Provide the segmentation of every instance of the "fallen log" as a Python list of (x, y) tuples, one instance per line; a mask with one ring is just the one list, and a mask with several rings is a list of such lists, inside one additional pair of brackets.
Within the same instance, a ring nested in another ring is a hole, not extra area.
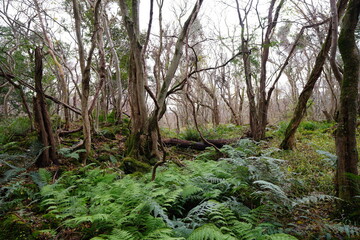
[(81, 131), (83, 127), (82, 126), (76, 129), (70, 130), (58, 130), (57, 132), (58, 136), (62, 136), (74, 133)]
[[(168, 139), (164, 139), (163, 142), (166, 146), (176, 146), (182, 148), (189, 148), (197, 150), (204, 150), (208, 147), (212, 147), (210, 146), (212, 145), (201, 142), (196, 142), (179, 139), (174, 138), (170, 138)], [(210, 140), (206, 140), (209, 142), (219, 148), (224, 147), (222, 146), (230, 144), (239, 140), (240, 139), (237, 138), (233, 139), (224, 139)]]

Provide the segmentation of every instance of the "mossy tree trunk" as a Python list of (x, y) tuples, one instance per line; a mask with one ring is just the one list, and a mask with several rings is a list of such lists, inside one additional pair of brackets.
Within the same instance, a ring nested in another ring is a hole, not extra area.
[(338, 125), (336, 133), (336, 150), (338, 158), (336, 176), (336, 188), (338, 196), (345, 200), (351, 200), (351, 198), (357, 195), (355, 183), (348, 178), (347, 174), (351, 174), (358, 175), (358, 170), (357, 166), (358, 160), (358, 155), (356, 141), (357, 109), (358, 91), (358, 85), (360, 74), (360, 55), (359, 50), (356, 44), (355, 34), (355, 30), (358, 23), (360, 11), (360, 0), (350, 0), (342, 23), (341, 30), (338, 42), (339, 49), (344, 63), (344, 70), (343, 79), (341, 84), (340, 107), (338, 121)]
[[(119, 1), (121, 10), (121, 14), (129, 37), (130, 45), (129, 79), (128, 91), (129, 93), (129, 101), (131, 116), (131, 133), (127, 141), (126, 148), (127, 146), (127, 155), (129, 159), (129, 164), (134, 164), (132, 160), (139, 160), (145, 162), (151, 157), (148, 148), (148, 142), (152, 140), (148, 138), (147, 131), (148, 122), (147, 119), (147, 110), (145, 98), (145, 87), (147, 84), (146, 78), (145, 63), (143, 52), (143, 46), (140, 42), (139, 19), (139, 0), (131, 0), (131, 12), (124, 1)], [(125, 165), (126, 161), (124, 161)]]
[(39, 134), (39, 138), (43, 145), (44, 149), (39, 157), (36, 162), (36, 166), (41, 167), (48, 167), (53, 163), (57, 165), (59, 164), (56, 154), (56, 144), (54, 136), (52, 130), (51, 121), (46, 107), (45, 98), (42, 86), (43, 67), (42, 60), (42, 55), (41, 50), (38, 46), (35, 50), (35, 78), (34, 76), (35, 83), (36, 97), (34, 97), (34, 107), (35, 123), (37, 130)]
[[(147, 86), (146, 75), (146, 67), (145, 56), (150, 34), (152, 19), (152, 13), (151, 13), (147, 36), (144, 44), (141, 44), (139, 26), (139, 0), (131, 0), (131, 10), (123, 0), (119, 1), (122, 16), (130, 42), (129, 84), (128, 86), (129, 96), (129, 100), (131, 108), (131, 133), (127, 142), (127, 156), (124, 160), (125, 167), (135, 171), (131, 165), (138, 164), (141, 169), (147, 164), (154, 164), (159, 157), (159, 153), (158, 146), (159, 146), (158, 123), (166, 111), (166, 101), (169, 89), (181, 59), (184, 40), (192, 23), (195, 19), (199, 10), (203, 0), (198, 0), (193, 9), (190, 15), (184, 24), (176, 42), (174, 54), (161, 85), (156, 87), (160, 90), (156, 97)], [(148, 112), (145, 97), (145, 88), (155, 102), (156, 108), (152, 112)], [(151, 6), (153, 5), (153, 1), (151, 1)], [(125, 166), (128, 162), (129, 166)]]
[(330, 28), (327, 35), (325, 42), (322, 46), (321, 50), (318, 54), (316, 59), (315, 64), (307, 81), (299, 97), (298, 102), (295, 108), (293, 116), (289, 124), (286, 129), (284, 138), (280, 145), (280, 148), (286, 150), (292, 150), (295, 146), (295, 135), (296, 131), (302, 120), (305, 115), (307, 108), (307, 103), (312, 94), (315, 85), (320, 76), (331, 45), (331, 28)]
[[(305, 85), (299, 97), (298, 102), (295, 108), (293, 116), (289, 124), (286, 129), (284, 138), (280, 145), (280, 148), (286, 150), (292, 150), (295, 146), (295, 136), (297, 129), (305, 115), (307, 109), (307, 105), (308, 101), (311, 96), (316, 83), (320, 76), (323, 69), (324, 64), (328, 56), (329, 51), (331, 47), (332, 37), (332, 26), (330, 25), (325, 41), (323, 44), (321, 49), (316, 58), (315, 64)], [(341, 0), (338, 3), (338, 7), (337, 9), (338, 13), (338, 17), (342, 16), (344, 10), (346, 6), (347, 0)]]

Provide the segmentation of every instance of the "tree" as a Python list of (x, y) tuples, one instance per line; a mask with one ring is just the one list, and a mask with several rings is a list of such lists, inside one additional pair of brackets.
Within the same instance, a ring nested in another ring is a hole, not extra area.
[(77, 0), (73, 0), (73, 11), (75, 23), (75, 27), (76, 35), (78, 43), (78, 51), (82, 78), (81, 83), (81, 113), (83, 121), (83, 126), (84, 144), (86, 152), (82, 157), (83, 162), (86, 163), (86, 159), (91, 153), (91, 126), (89, 110), (90, 81), (91, 76), (90, 72), (91, 68), (92, 59), (96, 45), (96, 40), (98, 36), (97, 32), (99, 27), (100, 10), (101, 4), (101, 0), (96, 1), (93, 14), (94, 18), (94, 29), (92, 35), (90, 48), (86, 59), (86, 55), (81, 32), (81, 21), (80, 8), (79, 4)]
[[(43, 40), (45, 44), (48, 48), (48, 52), (50, 55), (55, 65), (57, 72), (56, 76), (58, 80), (61, 87), (60, 88), (62, 93), (61, 95), (61, 99), (64, 103), (69, 104), (69, 97), (68, 88), (65, 77), (64, 67), (63, 67), (61, 62), (59, 62), (59, 56), (56, 52), (53, 42), (48, 33), (48, 28), (47, 30), (45, 26), (47, 25), (46, 18), (43, 18), (42, 14), (42, 10), (40, 7), (40, 3), (39, 5), (38, 0), (33, 0), (39, 20), (43, 35)], [(64, 108), (65, 126), (65, 130), (69, 129), (70, 125), (70, 111), (65, 106)], [(64, 62), (64, 60), (60, 58), (61, 61)]]
[[(254, 84), (252, 79), (251, 64), (251, 50), (249, 47), (249, 36), (245, 36), (245, 29), (247, 28), (248, 14), (252, 6), (252, 1), (249, 1), (247, 8), (244, 11), (244, 16), (241, 16), (239, 1), (236, 0), (237, 10), (239, 21), (241, 28), (241, 46), (243, 57), (243, 61), (245, 73), (245, 77), (247, 88), (247, 95), (249, 103), (250, 134), (253, 139), (258, 141), (265, 137), (265, 130), (268, 119), (268, 111), (273, 88), (272, 88), (267, 92), (266, 90), (268, 78), (267, 80), (267, 66), (271, 44), (271, 40), (278, 21), (279, 15), (285, 1), (284, 0), (280, 0), (274, 11), (276, 0), (272, 0), (268, 10), (267, 23), (266, 27), (260, 23), (261, 27), (266, 30), (261, 44), (261, 60), (260, 64), (259, 93), (258, 101), (256, 103), (256, 98)], [(276, 84), (277, 79), (274, 84)]]
[(159, 88), (159, 93), (156, 97), (148, 87), (147, 91), (154, 101), (156, 106), (155, 109), (149, 112), (146, 105), (145, 96), (145, 88), (147, 87), (145, 54), (148, 45), (152, 21), (152, 15), (153, 1), (151, 1), (151, 15), (148, 30), (144, 44), (140, 39), (139, 20), (139, 0), (131, 0), (131, 8), (130, 10), (125, 1), (120, 0), (121, 13), (128, 35), (130, 43), (129, 82), (128, 90), (129, 92), (129, 101), (131, 109), (131, 132), (127, 144), (127, 155), (133, 159), (140, 159), (144, 162), (150, 163), (154, 163), (154, 159), (159, 158), (158, 147), (158, 122), (162, 117), (166, 110), (166, 100), (168, 92), (182, 56), (182, 50), (185, 38), (191, 25), (196, 18), (202, 4), (203, 0), (198, 0), (195, 5), (191, 13), (185, 22), (178, 36), (178, 39), (175, 45), (175, 49), (168, 68), (165, 74), (164, 80)]
[(36, 97), (34, 97), (34, 108), (35, 122), (39, 136), (44, 148), (36, 162), (37, 167), (48, 167), (53, 163), (57, 165), (59, 164), (56, 154), (56, 146), (55, 139), (53, 133), (51, 122), (46, 106), (44, 93), (42, 87), (43, 67), (42, 60), (43, 56), (39, 47), (35, 48), (35, 78), (34, 76), (35, 83)]
[(357, 169), (358, 157), (356, 138), (357, 114), (358, 86), (360, 73), (360, 53), (356, 43), (355, 30), (359, 20), (360, 8), (360, 1), (356, 0), (350, 0), (342, 23), (338, 43), (339, 48), (344, 64), (344, 68), (343, 79), (341, 85), (340, 107), (336, 135), (336, 151), (338, 158), (337, 162), (336, 181), (336, 187), (338, 196), (343, 199), (350, 200), (359, 193), (357, 192), (355, 184), (349, 178), (348, 174), (358, 175), (358, 167)]
[[(331, 47), (332, 39), (332, 25), (330, 24), (326, 38), (319, 53), (318, 54), (315, 63), (306, 83), (300, 95), (292, 118), (285, 132), (284, 138), (280, 145), (280, 149), (293, 149), (295, 145), (295, 134), (299, 125), (301, 122), (306, 112), (307, 107), (307, 103), (309, 99), (312, 94), (314, 87), (322, 72), (324, 64), (328, 55), (328, 53)], [(340, 17), (342, 14), (348, 0), (340, 0), (338, 3), (337, 15)]]

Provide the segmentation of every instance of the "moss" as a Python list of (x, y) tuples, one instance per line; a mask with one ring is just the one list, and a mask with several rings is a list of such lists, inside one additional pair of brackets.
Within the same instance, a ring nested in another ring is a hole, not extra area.
[(148, 172), (151, 168), (151, 166), (150, 165), (146, 163), (136, 159), (132, 157), (125, 157), (122, 162), (121, 166), (125, 173), (144, 172)]
[(0, 220), (0, 239), (23, 240), (31, 240), (35, 239), (32, 235), (32, 230), (30, 226), (25, 222), (17, 216), (15, 214), (11, 214)]
[(18, 145), (21, 143), (17, 142), (10, 142), (4, 145), (3, 146), (2, 148), (4, 152), (15, 151), (22, 151), (21, 147)]
[(137, 154), (135, 145), (139, 142), (140, 137), (140, 133), (138, 134), (131, 134), (127, 139), (125, 143), (126, 150), (125, 154), (129, 156), (136, 156)]

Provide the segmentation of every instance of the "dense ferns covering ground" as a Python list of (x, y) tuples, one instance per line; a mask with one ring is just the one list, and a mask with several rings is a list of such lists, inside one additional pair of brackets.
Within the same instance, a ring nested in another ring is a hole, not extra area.
[[(158, 169), (155, 181), (150, 181), (151, 173), (137, 173), (125, 175), (121, 169), (123, 138), (127, 133), (126, 127), (109, 125), (100, 129), (95, 138), (95, 157), (89, 165), (83, 166), (78, 165), (79, 151), (70, 151), (67, 145), (63, 145), (60, 151), (64, 165), (59, 168), (35, 169), (32, 165), (42, 147), (36, 144), (36, 136), (28, 131), (28, 122), (24, 119), (12, 120), (10, 127), (3, 127), (8, 123), (2, 123), (0, 138), (1, 193), (0, 198), (0, 239), (90, 239), (94, 240), (181, 239), (197, 240), (268, 239), (360, 239), (359, 204), (355, 202), (344, 212), (338, 210), (337, 205), (340, 200), (334, 197), (333, 180), (336, 159), (334, 155), (333, 124), (326, 123), (306, 122), (301, 125), (298, 136), (297, 151), (281, 151), (277, 148), (286, 124), (282, 123), (269, 129), (267, 141), (255, 142), (248, 139), (238, 139), (230, 146), (223, 146), (221, 156), (211, 149), (201, 152), (170, 148), (166, 164)], [(232, 138), (242, 136), (243, 128), (230, 125), (222, 125), (215, 129), (202, 129), (206, 138)], [(170, 137), (179, 137), (190, 140), (200, 140), (197, 132), (192, 129), (185, 129), (180, 135), (163, 128), (163, 135)], [(70, 145), (79, 140), (79, 132), (63, 139), (63, 143)]]

